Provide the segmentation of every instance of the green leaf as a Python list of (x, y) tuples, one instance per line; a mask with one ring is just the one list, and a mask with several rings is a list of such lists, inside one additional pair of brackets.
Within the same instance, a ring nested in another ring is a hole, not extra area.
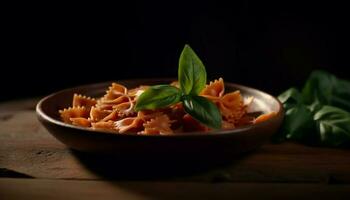
[(300, 92), (295, 88), (290, 88), (278, 96), (278, 98), (284, 106), (285, 109), (289, 109), (294, 106), (299, 104), (302, 103), (302, 96)]
[(195, 119), (203, 124), (207, 125), (207, 126), (212, 128), (217, 129), (221, 128), (221, 120), (222, 122), (221, 114), (219, 110), (216, 105), (207, 99), (203, 97), (199, 96), (184, 96), (183, 101), (183, 103), (185, 111), (189, 114)]
[(293, 101), (290, 103), (298, 104), (302, 102), (302, 97), (300, 93), (296, 88), (293, 87), (289, 89), (279, 95), (278, 98), (281, 102), (282, 103), (287, 103), (289, 101)]
[(185, 45), (185, 46), (180, 56), (179, 62), (178, 77), (178, 78), (180, 85), (181, 90), (186, 94), (197, 95), (200, 93), (205, 86), (207, 77), (205, 68), (202, 62), (196, 54), (191, 48), (189, 45)]
[(333, 75), (324, 71), (316, 70), (311, 74), (304, 87), (301, 94), (297, 89), (293, 88), (286, 91), (279, 96), (279, 100), (283, 103), (285, 110), (285, 118), (280, 132), (272, 137), (274, 141), (280, 141), (286, 139), (293, 140), (308, 144), (335, 147), (350, 145), (350, 114), (346, 111), (350, 111), (350, 81), (339, 79)]
[(349, 112), (350, 112), (350, 81), (339, 79), (338, 79), (336, 84), (334, 88), (333, 86), (333, 95), (332, 95), (330, 104), (337, 107), (342, 108)]
[(311, 74), (304, 87), (302, 91), (303, 99), (306, 104), (332, 105), (337, 107), (342, 108), (350, 112), (350, 82), (346, 80), (338, 79), (333, 75), (329, 73), (324, 71), (316, 70)]
[(326, 146), (330, 146), (334, 147), (341, 146), (345, 146), (346, 144), (350, 144), (350, 113), (338, 108), (331, 106), (323, 106), (320, 110), (315, 113), (314, 118), (317, 122), (317, 129), (320, 136), (320, 144)]
[(315, 143), (315, 135), (317, 138), (317, 135), (315, 131), (315, 123), (313, 119), (313, 116), (311, 112), (308, 108), (308, 107), (302, 104), (298, 104), (291, 108), (287, 110), (286, 110), (284, 119), (281, 131), (280, 130), (279, 135), (274, 136), (274, 140), (280, 140), (287, 139), (299, 141), (304, 143), (313, 144)]
[(329, 104), (333, 89), (336, 84), (336, 80), (335, 76), (324, 71), (318, 70), (312, 72), (305, 85), (302, 91), (303, 98), (306, 104), (311, 104), (316, 101), (322, 104)]
[(137, 100), (135, 107), (135, 110), (138, 111), (144, 109), (153, 109), (162, 108), (176, 103), (180, 101), (181, 97), (181, 93), (179, 89), (175, 87), (168, 85), (158, 85), (156, 86), (152, 86), (142, 93)]

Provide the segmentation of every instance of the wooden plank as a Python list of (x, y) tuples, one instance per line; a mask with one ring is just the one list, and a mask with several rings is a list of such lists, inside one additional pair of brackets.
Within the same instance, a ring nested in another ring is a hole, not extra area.
[[(257, 151), (239, 158), (232, 158), (233, 162), (222, 166), (215, 166), (211, 169), (204, 171), (200, 169), (196, 171), (195, 167), (189, 163), (151, 163), (144, 164), (144, 163), (131, 160), (112, 160), (115, 158), (104, 160), (90, 158), (72, 152), (63, 145), (55, 141), (49, 142), (45, 140), (38, 141), (34, 140), (12, 141), (14, 140), (2, 140), (2, 144), (0, 147), (0, 168), (5, 168), (35, 177), (45, 178), (72, 179), (99, 179), (110, 178), (122, 180), (131, 180), (156, 179), (201, 181), (212, 182), (240, 181), (247, 182), (317, 182), (350, 183), (350, 169), (349, 152), (345, 151), (332, 149), (328, 150), (324, 149), (315, 150), (317, 149), (292, 144), (276, 145), (266, 145)], [(188, 171), (185, 170), (188, 165)], [(303, 153), (300, 149), (304, 149)]]
[(35, 110), (35, 107), (37, 103), (40, 99), (38, 98), (30, 98), (32, 99), (27, 99), (17, 100), (1, 103), (0, 104), (0, 113), (12, 112), (28, 110)]
[(308, 147), (303, 145), (288, 143), (278, 145), (268, 144), (253, 153), (238, 157), (232, 158), (232, 162), (224, 165), (212, 166), (204, 162), (195, 163), (198, 161), (174, 163), (166, 161), (155, 162), (144, 160), (119, 160), (115, 158), (107, 159), (100, 159), (72, 152), (48, 133), (37, 121), (34, 110), (35, 101), (28, 100), (23, 102), (7, 103), (0, 105), (0, 169), (2, 177), (12, 177), (16, 172), (24, 176), (55, 179), (90, 179), (95, 180), (107, 178), (121, 180), (159, 180), (209, 182), (313, 182), (336, 183), (350, 183), (350, 150)]
[(59, 199), (120, 199), (133, 200), (156, 199), (250, 199), (301, 199), (348, 199), (350, 195), (350, 185), (337, 185), (329, 186), (321, 184), (268, 184), (246, 183), (218, 183), (214, 184), (210, 183), (162, 182), (123, 182), (91, 181), (57, 180), (19, 179), (3, 179), (0, 179), (0, 199), (4, 200), (15, 199), (48, 199), (52, 200)]

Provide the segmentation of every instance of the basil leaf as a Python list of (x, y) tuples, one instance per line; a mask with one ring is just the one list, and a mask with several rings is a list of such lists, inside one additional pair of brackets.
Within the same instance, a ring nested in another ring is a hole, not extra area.
[(342, 108), (350, 112), (350, 82), (342, 79), (338, 79), (333, 75), (329, 73), (324, 71), (316, 70), (311, 74), (304, 87), (302, 91), (303, 98), (305, 103), (308, 104), (332, 105), (337, 107)]
[(189, 114), (195, 119), (203, 124), (207, 125), (207, 126), (212, 128), (217, 129), (221, 128), (221, 120), (222, 122), (221, 114), (219, 110), (216, 105), (207, 99), (203, 97), (199, 96), (184, 96), (183, 101), (183, 103), (185, 111)]
[(205, 68), (202, 62), (196, 54), (191, 48), (189, 45), (185, 45), (185, 46), (180, 56), (179, 62), (178, 77), (178, 78), (180, 85), (181, 90), (186, 94), (198, 95), (202, 90), (205, 87), (206, 83), (207, 76)]
[(336, 147), (342, 147), (350, 144), (350, 113), (346, 111), (350, 111), (350, 81), (339, 79), (333, 75), (324, 71), (317, 70), (317, 71), (312, 72), (303, 89), (301, 94), (297, 89), (293, 88), (286, 91), (279, 96), (279, 100), (282, 102), (285, 109), (285, 118), (281, 130), (273, 136), (273, 141), (279, 141), (287, 139), (309, 144), (316, 145)]
[(275, 135), (273, 139), (276, 141), (280, 141), (286, 139), (288, 139), (303, 142), (303, 143), (314, 144), (315, 142), (315, 135), (317, 138), (317, 134), (315, 131), (315, 123), (313, 119), (313, 116), (310, 110), (305, 105), (301, 104), (295, 106), (290, 109), (286, 110), (285, 115), (284, 122), (283, 120), (282, 128), (278, 134), (279, 135)]
[(179, 89), (175, 87), (168, 85), (158, 85), (156, 86), (152, 86), (142, 93), (137, 100), (136, 104), (134, 109), (137, 111), (144, 109), (151, 109), (162, 108), (176, 103), (180, 101), (181, 97), (181, 93)]
[(294, 106), (299, 104), (302, 103), (302, 96), (300, 92), (295, 88), (290, 88), (278, 96), (278, 98), (281, 102), (283, 105), (285, 109), (289, 109)]
[(350, 112), (350, 81), (339, 79), (338, 78), (336, 86), (333, 89), (333, 95), (332, 95), (330, 104), (337, 107), (342, 108), (349, 112)]
[(331, 146), (335, 147), (340, 146), (346, 146), (346, 144), (350, 144), (350, 113), (338, 108), (331, 106), (323, 106), (319, 111), (315, 113), (314, 118), (317, 122), (317, 128), (320, 138), (320, 144), (326, 146)]
[(329, 104), (333, 89), (336, 84), (336, 80), (335, 76), (324, 71), (317, 70), (312, 72), (305, 85), (302, 91), (303, 97), (306, 104), (311, 104), (316, 101), (317, 101), (322, 104)]

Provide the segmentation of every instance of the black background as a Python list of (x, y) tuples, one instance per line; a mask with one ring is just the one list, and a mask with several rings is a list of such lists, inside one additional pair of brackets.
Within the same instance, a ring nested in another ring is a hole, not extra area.
[(239, 83), (258, 88), (276, 95), (282, 91), (292, 86), (300, 87), (313, 69), (325, 69), (342, 78), (348, 79), (349, 51), (348, 10), (344, 3), (340, 4), (334, 1), (325, 3), (300, 3), (292, 2), (274, 3), (241, 1), (237, 3), (173, 1), (169, 2), (131, 2), (112, 5), (98, 5), (85, 3), (77, 5), (66, 4), (34, 5), (11, 5), (3, 20), (2, 33), (3, 51), (0, 100), (8, 100), (48, 94), (57, 90), (77, 85), (105, 81), (131, 78), (176, 77), (179, 54), (186, 43), (190, 44), (203, 61), (206, 67), (209, 79), (222, 77), (227, 81)]

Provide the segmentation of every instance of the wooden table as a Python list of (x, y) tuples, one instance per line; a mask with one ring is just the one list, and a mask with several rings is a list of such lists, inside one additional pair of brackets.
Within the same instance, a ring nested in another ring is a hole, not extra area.
[[(252, 198), (274, 198), (292, 199), (309, 197), (313, 199), (350, 199), (350, 150), (322, 148), (315, 148), (292, 143), (274, 144), (266, 144), (256, 151), (236, 158), (232, 158), (232, 162), (205, 169), (196, 170), (190, 167), (186, 170), (187, 163), (180, 163), (170, 166), (165, 163), (157, 166), (152, 166), (152, 163), (140, 163), (105, 160), (101, 163), (88, 155), (73, 151), (69, 149), (50, 135), (37, 121), (34, 109), (37, 99), (30, 99), (0, 104), (0, 199), (94, 199), (98, 198), (105, 199), (217, 199)], [(155, 173), (158, 167), (165, 174), (159, 174)]]

